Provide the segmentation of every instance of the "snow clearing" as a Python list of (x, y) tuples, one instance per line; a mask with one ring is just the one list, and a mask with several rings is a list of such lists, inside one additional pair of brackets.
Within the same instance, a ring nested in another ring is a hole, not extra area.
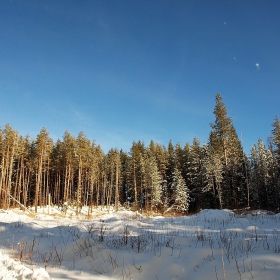
[(66, 212), (56, 207), (39, 208), (37, 215), (25, 213), (18, 209), (0, 211), (0, 279), (80, 279), (158, 279), (162, 280), (183, 279), (279, 279), (280, 263), (280, 215), (262, 211), (258, 211), (236, 214), (228, 210), (203, 210), (197, 214), (188, 216), (172, 217), (153, 216), (149, 217), (127, 210), (116, 212), (97, 209), (90, 216), (85, 206), (76, 218), (74, 209), (69, 208)]

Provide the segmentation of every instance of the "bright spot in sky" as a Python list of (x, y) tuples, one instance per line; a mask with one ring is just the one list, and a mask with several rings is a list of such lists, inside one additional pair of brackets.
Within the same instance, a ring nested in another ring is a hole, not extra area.
[(260, 64), (258, 63), (255, 64), (257, 70), (260, 70)]

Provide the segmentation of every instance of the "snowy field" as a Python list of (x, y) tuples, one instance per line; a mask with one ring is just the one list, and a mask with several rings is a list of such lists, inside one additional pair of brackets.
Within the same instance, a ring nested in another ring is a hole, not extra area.
[(39, 209), (38, 214), (25, 214), (19, 210), (0, 211), (0, 279), (97, 279), (143, 279), (147, 280), (194, 279), (279, 279), (280, 269), (280, 215), (271, 215), (265, 212), (251, 212), (250, 214), (238, 215), (226, 210), (203, 210), (198, 214), (191, 216), (169, 218), (157, 217), (145, 217), (138, 213), (123, 211), (116, 213), (106, 213), (96, 210), (90, 217), (84, 208), (77, 220), (72, 209), (62, 212), (59, 208)]

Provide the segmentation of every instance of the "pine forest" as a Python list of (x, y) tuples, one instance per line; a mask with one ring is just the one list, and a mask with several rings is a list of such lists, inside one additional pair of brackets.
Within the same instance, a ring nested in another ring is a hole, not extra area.
[(39, 207), (51, 204), (63, 207), (70, 205), (74, 206), (78, 215), (82, 206), (87, 205), (91, 210), (95, 207), (107, 208), (112, 207), (117, 211), (122, 207), (137, 211), (156, 212), (164, 215), (169, 214), (195, 212), (205, 208), (220, 209), (239, 209), (243, 208), (264, 209), (275, 211), (279, 211), (280, 187), (280, 120), (276, 117), (272, 122), (271, 134), (267, 146), (260, 138), (252, 148), (248, 156), (246, 155), (237, 134), (232, 120), (228, 115), (220, 93), (217, 93), (214, 111), (214, 122), (210, 124), (210, 131), (207, 143), (201, 144), (198, 138), (194, 138), (192, 143), (187, 143), (183, 146), (169, 142), (167, 147), (152, 141), (147, 145), (141, 141), (133, 142), (129, 152), (112, 148), (105, 154), (102, 150), (101, 146), (92, 141), (81, 131), (76, 137), (65, 131), (62, 140), (52, 141), (46, 128), (42, 128), (35, 140), (26, 136), (22, 136), (8, 124), (0, 131), (0, 208), (5, 209), (16, 207), (20, 207), (24, 210), (34, 206), (36, 212)]

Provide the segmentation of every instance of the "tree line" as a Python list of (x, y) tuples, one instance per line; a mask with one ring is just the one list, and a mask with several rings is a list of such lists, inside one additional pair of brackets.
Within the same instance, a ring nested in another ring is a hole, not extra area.
[(208, 142), (201, 145), (199, 139), (194, 138), (192, 143), (186, 143), (184, 147), (178, 143), (174, 145), (171, 140), (167, 147), (152, 140), (148, 145), (141, 141), (133, 142), (129, 152), (112, 148), (106, 153), (93, 141), (89, 140), (82, 131), (76, 137), (65, 131), (62, 139), (55, 142), (51, 139), (47, 130), (43, 128), (35, 139), (22, 136), (8, 124), (0, 132), (0, 207), (6, 209), (20, 205), (23, 209), (33, 206), (37, 212), (38, 207), (44, 206), (51, 202), (55, 205), (73, 204), (78, 214), (82, 206), (87, 205), (91, 210), (98, 206), (104, 208), (113, 207), (117, 212), (120, 206), (128, 207), (133, 210), (159, 212), (163, 214), (178, 212), (184, 213), (189, 211), (194, 212), (204, 208), (231, 209), (238, 209), (246, 207), (279, 210), (280, 174), (280, 120), (276, 117), (272, 125), (272, 131), (267, 148), (260, 138), (252, 148), (248, 157), (244, 152), (242, 145), (235, 130), (232, 120), (228, 115), (220, 93), (217, 93), (214, 111), (215, 121), (210, 124), (210, 132)]

